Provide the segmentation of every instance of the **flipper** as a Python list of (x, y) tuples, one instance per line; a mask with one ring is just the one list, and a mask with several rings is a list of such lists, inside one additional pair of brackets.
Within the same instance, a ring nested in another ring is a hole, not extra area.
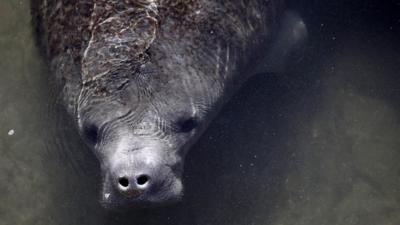
[(307, 38), (307, 29), (305, 24), (301, 17), (296, 13), (292, 11), (286, 11), (282, 19), (280, 26), (276, 35), (274, 41), (270, 46), (265, 56), (260, 58), (260, 59), (256, 64), (253, 74), (278, 73), (283, 72), (287, 62), (293, 52), (304, 43)]

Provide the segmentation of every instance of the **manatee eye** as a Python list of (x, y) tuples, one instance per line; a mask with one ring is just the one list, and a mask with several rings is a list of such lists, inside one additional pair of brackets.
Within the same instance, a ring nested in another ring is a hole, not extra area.
[(85, 125), (83, 132), (83, 133), (85, 137), (90, 143), (95, 144), (97, 142), (98, 136), (98, 127), (96, 125), (92, 124), (87, 124), (89, 125)]
[(178, 126), (178, 132), (186, 133), (191, 131), (197, 127), (198, 125), (198, 120), (197, 122), (196, 118), (190, 117), (192, 118), (185, 119), (180, 121), (179, 120), (177, 124)]

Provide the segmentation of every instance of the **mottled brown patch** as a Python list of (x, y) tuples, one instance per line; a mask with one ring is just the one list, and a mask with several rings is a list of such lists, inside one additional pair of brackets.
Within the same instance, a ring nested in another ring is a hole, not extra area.
[[(204, 74), (214, 74), (217, 69), (219, 74), (224, 80), (228, 75), (228, 67), (232, 69), (251, 60), (251, 54), (269, 35), (279, 11), (281, 0), (128, 0), (31, 0), (35, 2), (40, 2), (40, 9), (38, 13), (39, 28), (48, 57), (59, 81), (64, 80), (64, 96), (76, 96), (76, 88), (72, 88), (78, 80), (87, 89), (92, 89), (91, 93), (96, 95), (111, 94), (135, 76), (140, 77), (140, 66), (150, 64), (157, 69), (157, 74), (173, 74), (171, 65), (178, 66), (192, 67)], [(172, 61), (170, 54), (178, 54), (185, 62)], [(160, 84), (168, 82), (160, 80)]]

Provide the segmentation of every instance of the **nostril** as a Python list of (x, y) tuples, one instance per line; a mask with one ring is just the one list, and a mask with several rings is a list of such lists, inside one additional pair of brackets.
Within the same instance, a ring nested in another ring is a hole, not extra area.
[(125, 188), (129, 186), (129, 180), (125, 177), (120, 177), (118, 181), (121, 186)]
[(146, 175), (140, 175), (139, 178), (138, 176), (136, 181), (138, 185), (144, 185), (149, 181), (149, 177)]

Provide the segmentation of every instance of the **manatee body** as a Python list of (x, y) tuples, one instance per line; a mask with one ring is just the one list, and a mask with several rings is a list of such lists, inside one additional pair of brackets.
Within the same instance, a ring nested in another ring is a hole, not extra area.
[(40, 44), (45, 53), (67, 110), (76, 121), (80, 133), (100, 161), (103, 177), (103, 183), (101, 203), (108, 208), (150, 206), (173, 202), (181, 198), (183, 191), (182, 179), (183, 161), (187, 151), (199, 136), (226, 99), (251, 75), (251, 69), (256, 67), (260, 57), (273, 57), (267, 50), (282, 14), (282, 2), (277, 0), (74, 0), (32, 0), (32, 10)]

